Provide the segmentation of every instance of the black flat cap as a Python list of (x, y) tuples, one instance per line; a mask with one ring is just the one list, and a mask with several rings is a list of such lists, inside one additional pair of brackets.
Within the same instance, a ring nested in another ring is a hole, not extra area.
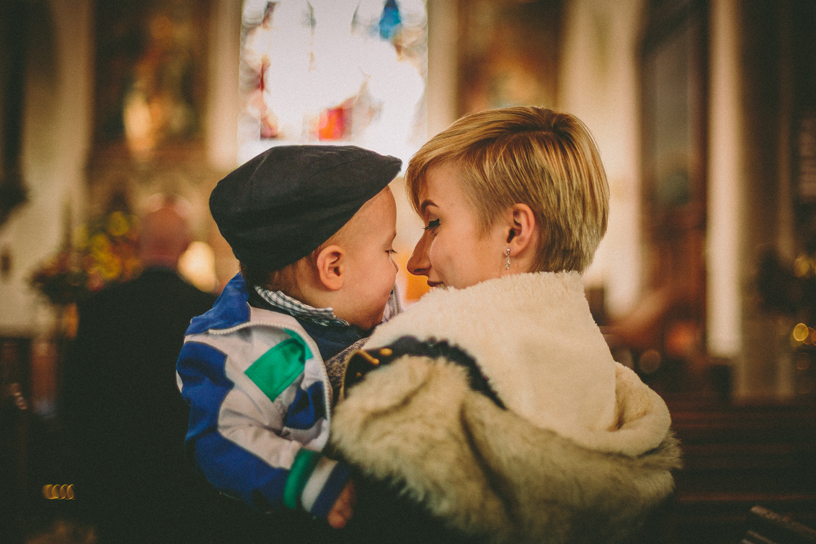
[(311, 145), (275, 146), (243, 164), (220, 181), (210, 195), (209, 204), (212, 215), (222, 235), (230, 245), (237, 259), (245, 264), (271, 270), (279, 270), (307, 255), (340, 230), (365, 203), (386, 187), (400, 171), (402, 160), (353, 146)]

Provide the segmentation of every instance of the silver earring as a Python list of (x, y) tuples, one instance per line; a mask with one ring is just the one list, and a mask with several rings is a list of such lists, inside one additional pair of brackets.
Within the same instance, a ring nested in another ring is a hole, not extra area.
[(511, 252), (510, 248), (507, 248), (506, 251), (506, 257), (505, 266), (505, 270), (508, 270), (510, 267), (510, 252)]

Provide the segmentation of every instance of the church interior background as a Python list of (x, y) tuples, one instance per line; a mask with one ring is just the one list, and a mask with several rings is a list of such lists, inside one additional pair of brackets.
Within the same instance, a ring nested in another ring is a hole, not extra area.
[[(664, 528), (663, 542), (712, 542), (739, 529), (749, 506), (757, 501), (816, 525), (816, 170), (816, 5), (808, 0), (744, 3), (737, 0), (546, 0), (115, 0), (9, 0), (0, 5), (0, 394), (3, 459), (15, 490), (0, 505), (33, 534), (70, 510), (67, 481), (43, 479), (33, 436), (59, 429), (60, 359), (76, 325), (75, 300), (140, 272), (133, 245), (139, 214), (161, 195), (174, 195), (190, 209), (196, 237), (181, 265), (189, 281), (216, 293), (237, 270), (237, 263), (209, 215), (206, 199), (222, 175), (267, 147), (289, 143), (353, 143), (408, 160), (424, 141), (467, 112), (516, 104), (537, 104), (576, 113), (594, 133), (607, 169), (611, 192), (610, 228), (585, 279), (589, 304), (615, 355), (668, 399), (680, 435), (687, 433), (689, 476), (680, 479), (675, 508)], [(405, 305), (420, 298), (427, 288), (404, 270), (421, 225), (409, 207), (399, 178), (393, 183), (398, 202), (399, 289)], [(748, 457), (768, 454), (763, 470), (789, 470), (790, 487), (731, 488), (731, 479), (747, 478)], [(735, 444), (712, 445), (713, 436), (728, 428)], [(784, 437), (758, 432), (756, 425), (786, 430)], [(62, 496), (47, 496), (44, 485), (61, 485)]]

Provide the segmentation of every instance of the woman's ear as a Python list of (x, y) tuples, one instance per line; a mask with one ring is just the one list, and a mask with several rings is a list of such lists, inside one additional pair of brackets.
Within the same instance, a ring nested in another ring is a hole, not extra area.
[(321, 249), (315, 260), (315, 264), (320, 282), (325, 288), (332, 291), (336, 291), (342, 288), (344, 281), (344, 262), (346, 254), (345, 250), (341, 247), (337, 245), (331, 245)]
[(506, 241), (510, 250), (510, 256), (515, 257), (524, 252), (533, 251), (537, 248), (537, 244), (539, 233), (535, 216), (532, 210), (528, 205), (521, 203), (516, 203), (508, 209), (507, 220), (508, 218), (508, 233)]

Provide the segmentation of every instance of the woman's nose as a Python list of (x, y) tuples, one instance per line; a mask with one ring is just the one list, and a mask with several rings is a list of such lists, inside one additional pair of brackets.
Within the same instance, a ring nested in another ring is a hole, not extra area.
[(407, 263), (407, 268), (410, 273), (414, 275), (422, 275), (427, 276), (430, 266), (427, 256), (428, 242), (428, 234), (426, 230), (417, 243)]

